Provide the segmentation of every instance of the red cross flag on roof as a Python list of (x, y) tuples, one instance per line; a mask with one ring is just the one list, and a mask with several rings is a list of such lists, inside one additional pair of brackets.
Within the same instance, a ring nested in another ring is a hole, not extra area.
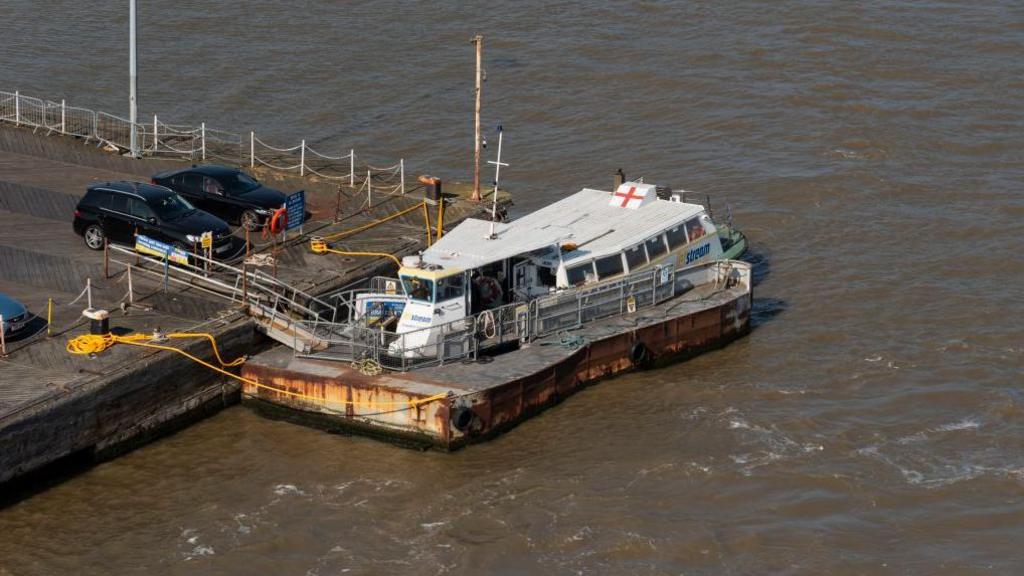
[(635, 182), (627, 182), (620, 185), (618, 189), (613, 194), (609, 205), (622, 208), (636, 209), (652, 201), (657, 197), (655, 185)]

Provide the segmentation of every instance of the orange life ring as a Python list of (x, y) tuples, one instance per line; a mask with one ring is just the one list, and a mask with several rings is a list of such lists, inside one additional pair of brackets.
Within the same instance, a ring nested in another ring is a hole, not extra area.
[(274, 211), (270, 219), (268, 226), (269, 232), (276, 235), (284, 231), (287, 225), (287, 212), (285, 208), (281, 208)]
[(501, 301), (503, 293), (500, 283), (494, 277), (486, 276), (481, 276), (475, 280), (480, 298), (481, 307), (488, 308)]

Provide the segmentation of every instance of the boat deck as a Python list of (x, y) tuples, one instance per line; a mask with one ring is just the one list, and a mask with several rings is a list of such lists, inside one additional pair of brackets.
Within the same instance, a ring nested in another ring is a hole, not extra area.
[[(495, 433), (594, 380), (639, 367), (630, 360), (630, 348), (640, 341), (651, 351), (650, 363), (665, 362), (725, 344), (749, 329), (750, 287), (740, 286), (718, 290), (707, 284), (659, 305), (628, 314), (589, 323), (578, 329), (540, 338), (520, 348), (490, 357), (401, 372), (367, 375), (351, 363), (296, 356), (288, 349), (271, 349), (250, 359), (243, 367), (243, 375), (265, 386), (243, 385), (243, 393), (268, 411), (283, 417), (332, 429), (360, 431), (397, 440), (452, 449)], [(449, 427), (451, 411), (461, 405), (472, 405), (483, 421), (477, 433), (463, 435)], [(442, 394), (446, 399), (419, 405), (416, 401)]]

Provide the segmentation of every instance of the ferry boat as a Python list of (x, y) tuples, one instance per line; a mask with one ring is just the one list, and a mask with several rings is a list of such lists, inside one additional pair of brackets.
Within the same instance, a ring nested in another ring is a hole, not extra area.
[(660, 194), (656, 185), (625, 181), (613, 191), (585, 189), (511, 222), (476, 219), (465, 220), (422, 253), (404, 258), (396, 278), (376, 277), (326, 297), (338, 303), (333, 321), (312, 320), (302, 329), (312, 340), (299, 353), (280, 347), (249, 360), (242, 366), (244, 398), (273, 415), (338, 431), (359, 431), (401, 442), (452, 449), (493, 436), (592, 382), (625, 371), (665, 364), (724, 345), (749, 332), (752, 289), (750, 264), (734, 259), (746, 249), (746, 238), (730, 226), (717, 225), (703, 205), (684, 202), (680, 195)]
[(640, 182), (623, 182), (613, 193), (586, 188), (539, 210), (507, 223), (473, 219), (467, 219), (421, 254), (404, 258), (398, 273), (401, 286), (394, 283), (386, 293), (367, 293), (356, 296), (353, 319), (366, 320), (407, 337), (392, 344), (391, 351), (417, 356), (442, 333), (440, 327), (454, 321), (515, 303), (527, 303), (540, 297), (601, 284), (652, 269), (680, 269), (713, 261), (739, 258), (746, 250), (746, 237), (729, 225), (716, 225), (703, 205), (683, 202), (681, 194), (660, 193), (656, 185)]

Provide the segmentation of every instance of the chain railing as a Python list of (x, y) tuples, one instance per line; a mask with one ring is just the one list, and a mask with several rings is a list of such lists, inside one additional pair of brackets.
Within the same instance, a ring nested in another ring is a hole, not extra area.
[[(354, 148), (342, 155), (329, 155), (314, 149), (303, 139), (298, 145), (290, 147), (274, 147), (262, 140), (252, 130), (247, 134), (213, 129), (202, 123), (198, 126), (166, 124), (153, 114), (152, 121), (139, 121), (134, 126), (138, 151), (141, 156), (158, 157), (178, 157), (196, 161), (217, 160), (240, 166), (264, 166), (278, 171), (297, 173), (301, 176), (316, 176), (327, 180), (345, 183), (372, 198), (372, 193), (404, 194), (406, 190), (404, 158), (393, 166), (378, 167), (367, 164), (357, 166)], [(130, 153), (133, 126), (130, 120), (104, 112), (68, 106), (65, 100), (56, 102), (23, 95), (19, 92), (0, 92), (0, 121), (57, 134), (78, 137), (114, 148), (121, 152)]]

